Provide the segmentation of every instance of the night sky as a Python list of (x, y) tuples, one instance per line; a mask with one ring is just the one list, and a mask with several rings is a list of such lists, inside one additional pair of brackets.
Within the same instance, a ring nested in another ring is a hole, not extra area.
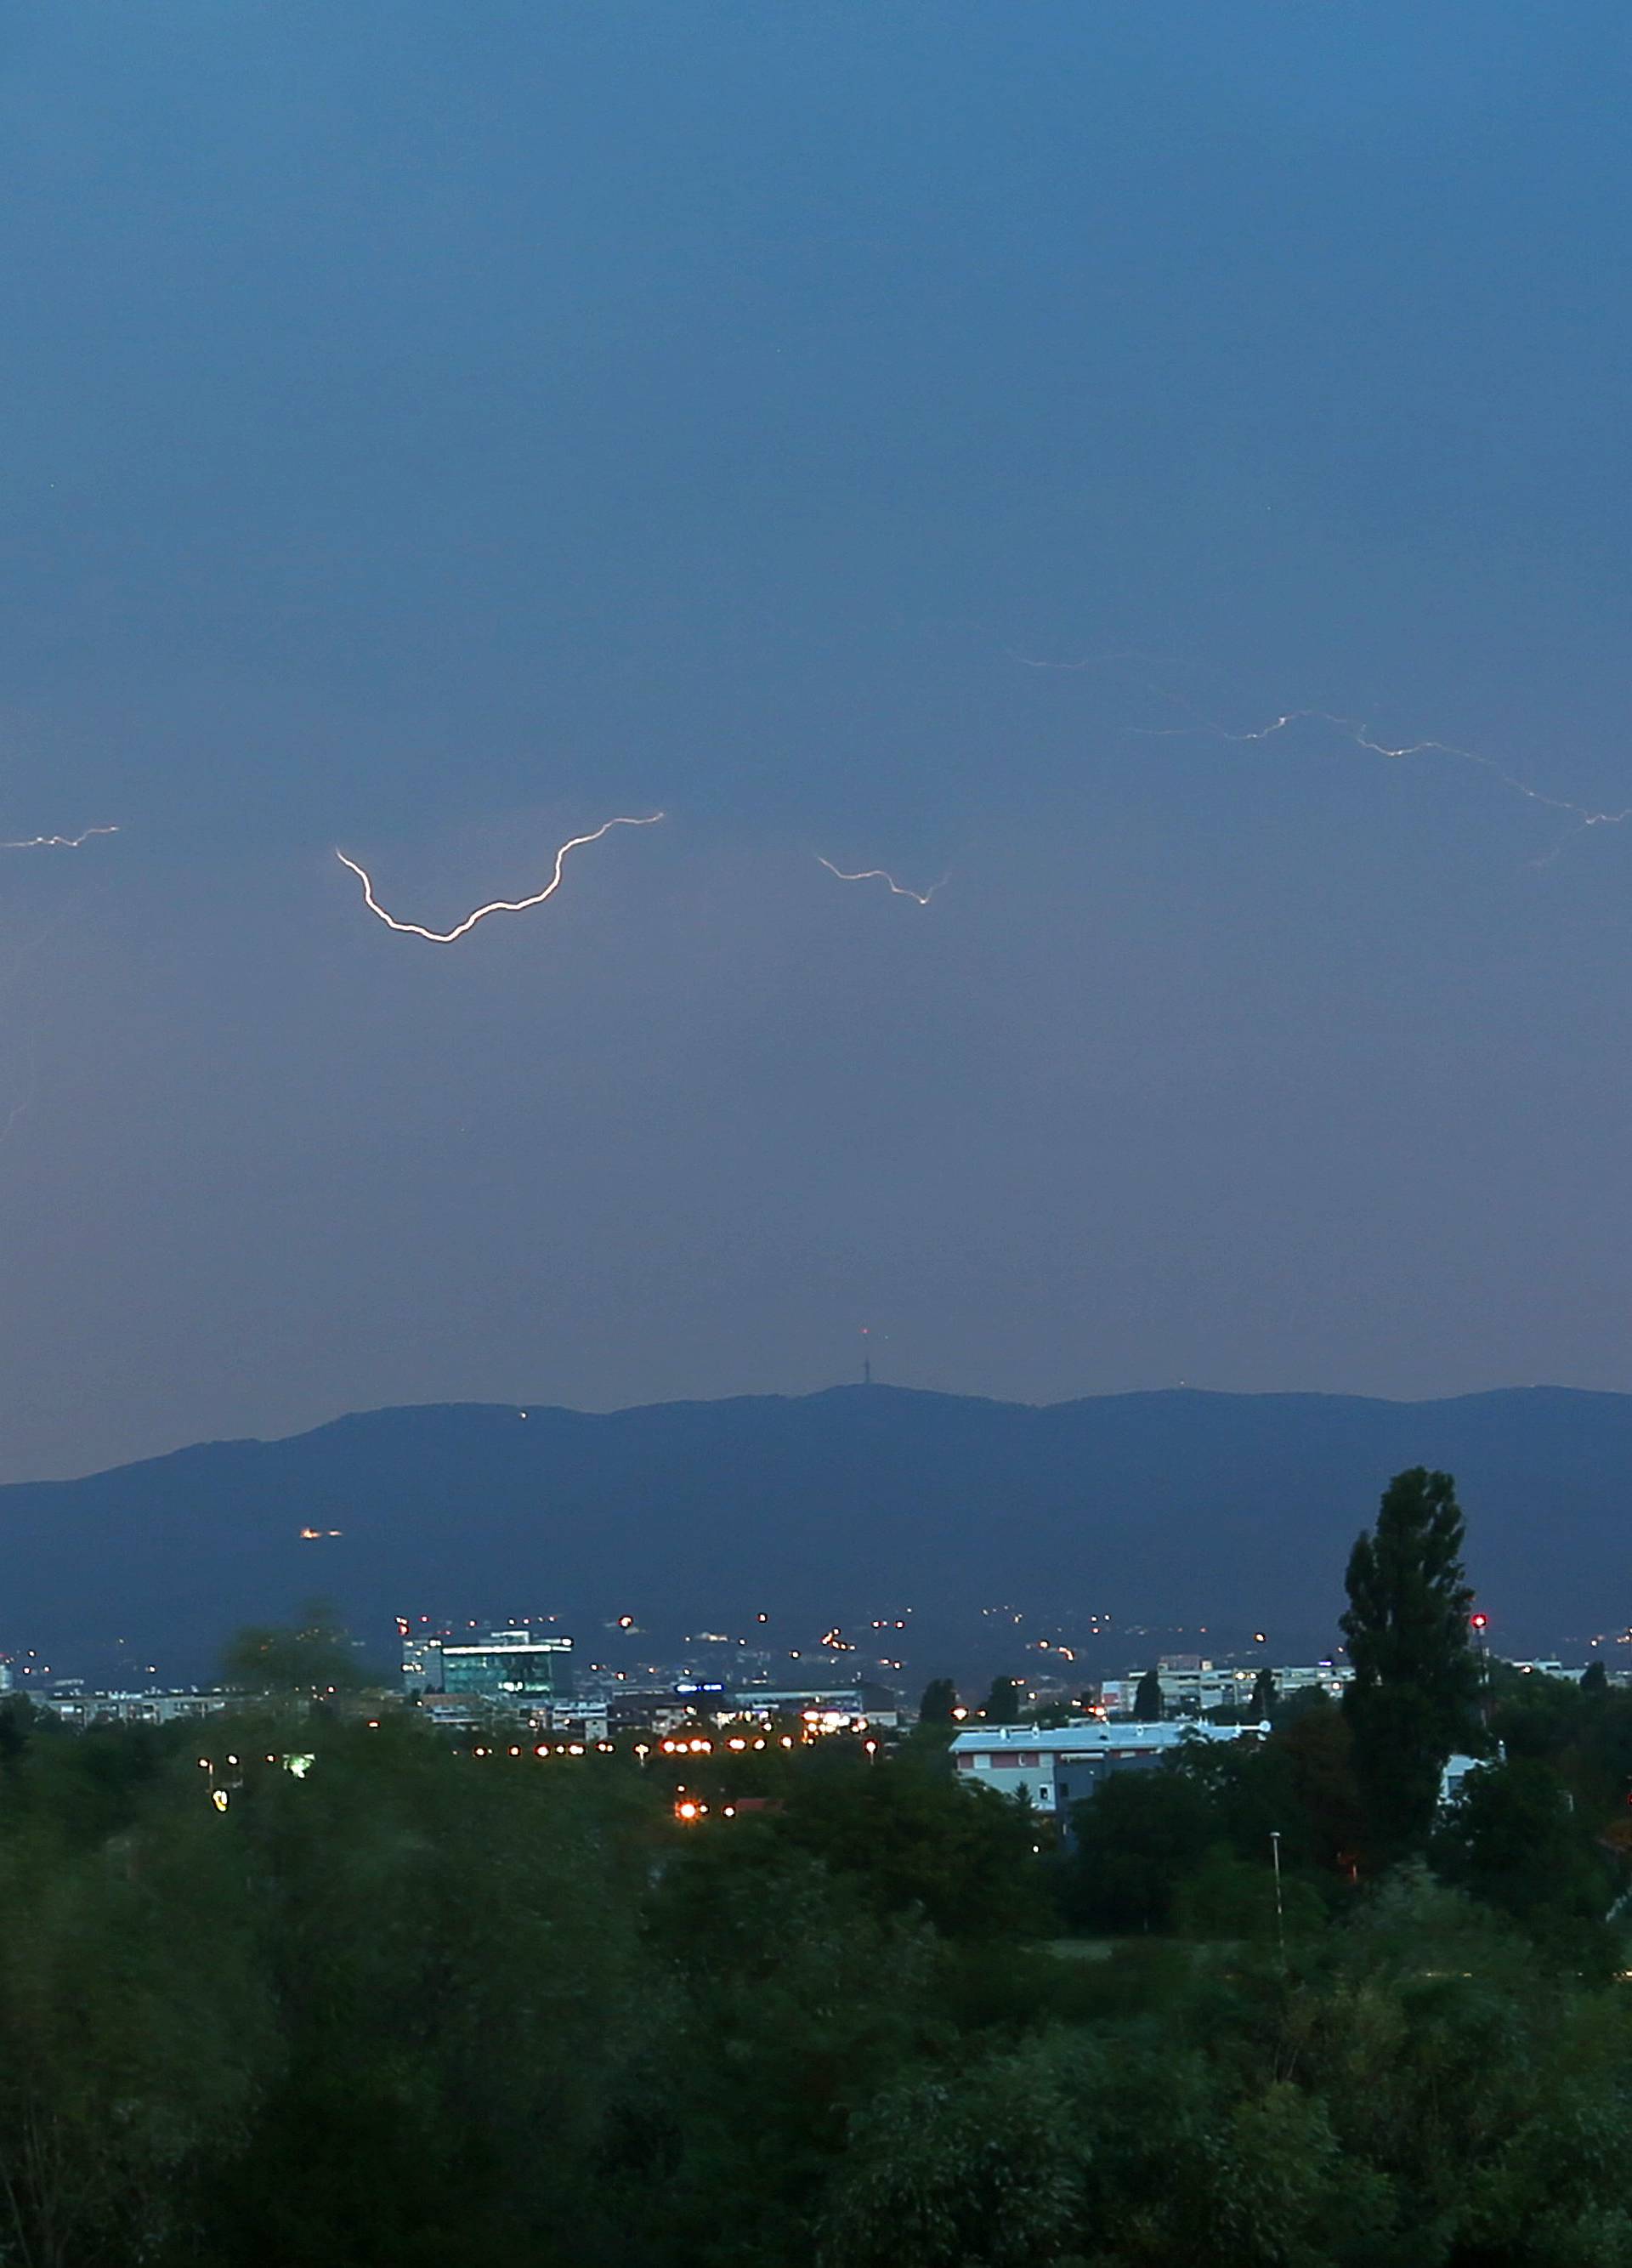
[[(1165, 1384), (1430, 1395), (1511, 1382), (1630, 1387), (1632, 825), (1580, 823), (1632, 804), (1626, 709), (1632, 353), (1632, 20), (1623, 4), (880, 0), (561, 5), (540, 0), (18, 0), (0, 33), (0, 836), (120, 828), (78, 848), (0, 851), (0, 1478), (71, 1473), (206, 1436), (286, 1432), (357, 1406), (454, 1398), (618, 1403), (808, 1388), (874, 1369), (894, 1382), (1036, 1400)], [(570, 855), (555, 896), (442, 947), (384, 928), (334, 852), (363, 861), (388, 909), (433, 928), (545, 884), (568, 837), (662, 810)], [(1241, 738), (1304, 709), (1356, 718), (1386, 747), (1439, 740), (1479, 755), (1387, 757), (1318, 718)], [(834, 879), (817, 861), (889, 871), (932, 902)]]

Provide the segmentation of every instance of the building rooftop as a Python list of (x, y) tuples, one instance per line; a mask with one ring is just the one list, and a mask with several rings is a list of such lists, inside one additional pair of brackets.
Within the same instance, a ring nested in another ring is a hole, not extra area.
[(997, 1753), (1011, 1749), (1040, 1752), (1089, 1753), (1096, 1749), (1128, 1750), (1177, 1747), (1187, 1739), (1232, 1740), (1243, 1734), (1267, 1734), (1268, 1725), (1225, 1726), (1185, 1720), (1109, 1722), (1096, 1719), (1084, 1719), (1064, 1726), (1047, 1727), (1022, 1724), (966, 1727), (955, 1736), (950, 1747), (954, 1753)]

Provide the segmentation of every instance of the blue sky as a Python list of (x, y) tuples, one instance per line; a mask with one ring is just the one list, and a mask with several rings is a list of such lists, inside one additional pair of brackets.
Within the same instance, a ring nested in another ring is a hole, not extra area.
[[(0, 1471), (68, 1471), (208, 1433), (281, 1430), (372, 1401), (515, 1396), (586, 1403), (810, 1386), (851, 1373), (863, 1322), (886, 1375), (1033, 1398), (1170, 1382), (1428, 1394), (1536, 1378), (1624, 1386), (1628, 825), (1584, 829), (1459, 759), (1383, 759), (1312, 721), (1264, 742), (1226, 738), (1305, 707), (1364, 718), (1386, 745), (1442, 739), (1589, 811), (1632, 804), (1625, 735), (1629, 27), (1610, 7), (909, 5), (486, 6), (52, 3), (12, 11), (1, 40), (0, 834), (121, 827), (80, 852), (0, 857)], [(552, 902), (440, 950), (371, 923), (332, 850), (365, 858), (386, 902), (434, 925), (546, 880), (556, 844), (617, 813), (665, 809), (664, 826), (585, 849)], [(815, 857), (950, 884), (928, 909), (823, 874)]]

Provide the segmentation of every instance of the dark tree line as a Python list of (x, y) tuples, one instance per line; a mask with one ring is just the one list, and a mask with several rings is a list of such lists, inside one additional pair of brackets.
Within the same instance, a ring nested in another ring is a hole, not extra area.
[[(250, 1634), (237, 1651), (292, 1697), (198, 1728), (67, 1734), (18, 1703), (0, 1712), (0, 2261), (49, 2268), (437, 2268), (452, 2259), (505, 2259), (526, 2268), (1632, 2268), (1623, 2151), (1632, 2100), (1632, 2014), (1614, 1905), (1626, 1879), (1632, 1697), (1608, 1684), (1469, 1673), (1459, 1514), (1443, 1476), (1399, 1480), (1350, 1567), (1351, 1701), (1282, 1707), (1269, 1738), (1216, 1744), (1102, 1784), (1066, 1848), (1028, 1808), (960, 1785), (945, 1765), (946, 1711), (888, 1755), (846, 1739), (660, 1757), (457, 1753), (400, 1713), (345, 1704), (333, 1628)], [(1437, 1777), (1448, 1746), (1487, 1741), (1491, 1759), (1446, 1811)]]

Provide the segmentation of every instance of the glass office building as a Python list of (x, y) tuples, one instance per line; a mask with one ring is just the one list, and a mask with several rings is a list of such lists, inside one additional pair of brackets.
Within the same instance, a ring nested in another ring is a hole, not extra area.
[(572, 1696), (572, 1638), (562, 1636), (539, 1637), (528, 1629), (492, 1631), (481, 1638), (457, 1642), (444, 1640), (440, 1646), (440, 1690), (446, 1693), (475, 1695), (513, 1703), (555, 1702)]

